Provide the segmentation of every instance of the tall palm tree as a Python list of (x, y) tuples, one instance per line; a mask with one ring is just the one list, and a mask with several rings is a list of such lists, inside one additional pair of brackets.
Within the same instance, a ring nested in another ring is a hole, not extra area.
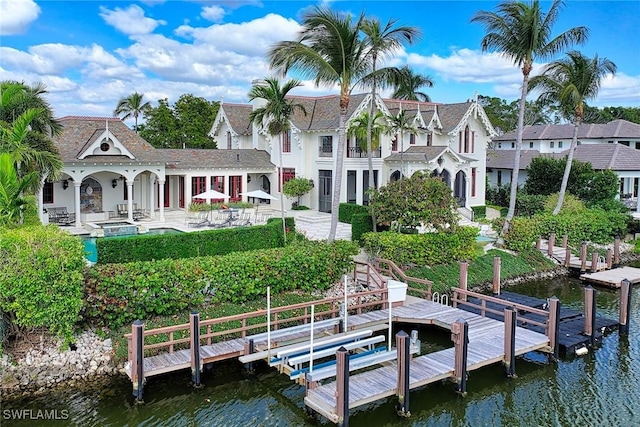
[[(417, 40), (420, 35), (420, 31), (416, 27), (402, 26), (396, 26), (397, 20), (389, 20), (383, 27), (381, 23), (378, 19), (367, 19), (363, 22), (362, 31), (365, 35), (364, 41), (368, 46), (368, 53), (371, 57), (372, 75), (376, 77), (378, 61), (400, 49), (404, 43), (412, 43)], [(372, 128), (374, 120), (370, 120), (367, 124), (367, 131), (366, 136), (367, 146), (368, 168), (369, 172), (368, 179), (368, 188), (373, 189), (375, 185), (373, 171), (372, 150)], [(371, 101), (369, 105), (369, 110), (368, 117), (376, 117), (375, 113), (376, 107), (375, 102), (378, 82), (379, 78), (373, 78), (371, 85)], [(372, 219), (374, 231), (377, 231), (375, 215)]]
[(137, 92), (134, 93), (126, 97), (121, 98), (113, 114), (124, 120), (134, 117), (135, 123), (134, 131), (138, 132), (138, 120), (139, 116), (144, 114), (147, 110), (151, 108), (151, 105), (149, 101), (144, 101), (144, 95)]
[(415, 73), (407, 64), (406, 66), (401, 67), (398, 75), (393, 84), (394, 89), (392, 96), (393, 99), (410, 100), (424, 102), (430, 102), (431, 100), (428, 94), (420, 91), (420, 88), (425, 87), (433, 87), (434, 83), (431, 77)]
[(401, 177), (402, 180), (407, 175), (404, 170), (403, 151), (404, 153), (404, 134), (406, 133), (410, 134), (419, 132), (417, 128), (414, 121), (415, 117), (411, 117), (407, 112), (408, 111), (402, 109), (402, 105), (400, 105), (400, 110), (396, 115), (387, 117), (388, 123), (387, 128), (387, 132), (392, 135), (400, 138)]
[(560, 106), (560, 111), (573, 120), (574, 126), (572, 141), (568, 155), (557, 204), (553, 212), (554, 216), (558, 214), (563, 204), (575, 150), (577, 144), (579, 128), (584, 118), (585, 101), (596, 97), (600, 88), (603, 79), (610, 74), (615, 74), (617, 67), (614, 63), (606, 58), (589, 58), (576, 51), (570, 51), (565, 58), (552, 62), (545, 67), (541, 75), (532, 78), (530, 84), (532, 90), (538, 88), (542, 91), (539, 99), (543, 102), (553, 102)]
[(11, 123), (24, 112), (30, 109), (39, 109), (39, 115), (34, 118), (30, 125), (31, 130), (38, 132), (44, 135), (59, 135), (62, 130), (62, 126), (54, 117), (52, 108), (44, 96), (48, 91), (43, 83), (38, 83), (28, 86), (23, 82), (11, 81), (7, 80), (0, 83), (0, 91), (2, 95), (2, 108), (0, 108), (0, 121)]
[[(282, 187), (284, 185), (283, 176), (283, 161), (282, 157), (283, 147), (283, 136), (291, 129), (290, 120), (296, 111), (299, 111), (306, 115), (306, 111), (303, 105), (299, 103), (295, 103), (292, 99), (287, 98), (287, 94), (293, 89), (302, 85), (299, 80), (293, 79), (286, 82), (281, 87), (279, 80), (275, 78), (266, 78), (264, 81), (254, 85), (248, 94), (250, 101), (257, 99), (263, 99), (267, 103), (262, 107), (256, 108), (250, 114), (249, 119), (258, 126), (264, 127), (272, 137), (279, 136), (279, 175), (278, 179)], [(286, 244), (286, 229), (284, 217), (284, 209), (283, 194), (281, 194), (280, 201), (284, 240)]]
[(351, 92), (355, 86), (361, 84), (363, 80), (370, 72), (372, 59), (368, 53), (367, 46), (359, 37), (365, 18), (363, 14), (353, 23), (350, 15), (341, 15), (325, 7), (314, 7), (304, 15), (301, 30), (297, 40), (280, 42), (271, 48), (268, 54), (272, 67), (285, 73), (290, 70), (298, 72), (302, 78), (314, 79), (316, 85), (339, 86), (340, 95), (339, 108), (338, 142), (335, 153), (336, 158), (334, 186), (332, 194), (331, 224), (328, 241), (334, 242), (337, 228), (346, 138), (346, 121)]
[(526, 99), (529, 77), (535, 59), (539, 58), (543, 60), (549, 59), (574, 44), (584, 43), (588, 37), (588, 29), (582, 26), (570, 29), (551, 39), (552, 29), (564, 4), (564, 0), (554, 0), (549, 10), (546, 14), (542, 11), (538, 0), (534, 0), (527, 3), (521, 2), (507, 1), (500, 3), (496, 8), (498, 12), (479, 11), (472, 17), (471, 22), (478, 22), (485, 27), (487, 34), (482, 38), (481, 45), (483, 51), (495, 49), (514, 62), (517, 66), (521, 67), (523, 78), (518, 115), (515, 158), (512, 174), (509, 209), (498, 243), (504, 243), (502, 236), (509, 230), (511, 220), (514, 216), (519, 173)]

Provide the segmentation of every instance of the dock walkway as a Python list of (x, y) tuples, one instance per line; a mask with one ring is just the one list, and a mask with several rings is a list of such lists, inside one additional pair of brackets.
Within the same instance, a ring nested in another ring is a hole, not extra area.
[(609, 270), (593, 273), (584, 273), (580, 275), (580, 279), (595, 284), (615, 288), (621, 288), (621, 282), (626, 279), (630, 281), (631, 284), (635, 284), (640, 283), (640, 268), (626, 267), (627, 266)]

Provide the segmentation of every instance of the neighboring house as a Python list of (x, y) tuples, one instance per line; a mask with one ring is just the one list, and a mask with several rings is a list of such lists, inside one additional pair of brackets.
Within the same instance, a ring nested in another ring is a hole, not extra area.
[[(285, 135), (272, 137), (264, 128), (251, 124), (248, 117), (253, 108), (261, 106), (261, 100), (256, 100), (253, 105), (243, 104), (222, 104), (209, 134), (217, 141), (219, 150), (254, 149), (268, 151), (272, 163), (279, 165), (279, 151), (278, 146), (282, 146), (282, 169), (284, 182), (294, 177), (303, 177), (313, 180), (314, 186), (311, 193), (303, 198), (303, 203), (312, 209), (330, 213), (336, 157), (344, 155), (344, 173), (341, 192), (341, 202), (368, 204), (368, 161), (365, 142), (349, 136), (344, 153), (336, 153), (339, 121), (339, 95), (316, 97), (291, 97), (293, 101), (305, 107), (306, 115), (298, 111), (291, 119), (291, 131)], [(480, 206), (485, 204), (485, 171), (486, 145), (495, 133), (483, 109), (476, 101), (454, 104), (425, 103), (410, 101), (384, 100), (378, 97), (376, 101), (377, 108), (387, 115), (396, 115), (401, 108), (411, 116), (418, 133), (409, 135), (382, 135), (379, 147), (373, 149), (373, 173), (376, 186), (382, 186), (403, 176), (409, 176), (417, 171), (424, 170), (442, 177), (449, 186), (462, 207)], [(367, 110), (372, 97), (368, 94), (351, 95), (347, 124)], [(274, 183), (266, 176), (259, 181), (265, 191), (279, 193), (281, 186), (276, 175)]]
[[(623, 120), (617, 120), (604, 124), (581, 124), (578, 134), (578, 145), (573, 159), (583, 162), (590, 162), (595, 170), (612, 169), (620, 178), (620, 196), (626, 199), (637, 199), (640, 180), (640, 125)], [(540, 125), (524, 126), (518, 183), (523, 186), (527, 176), (526, 170), (532, 158), (542, 155), (547, 155), (559, 158), (566, 157), (572, 142), (574, 127), (571, 123), (563, 125)], [(492, 139), (493, 150), (487, 150), (487, 176), (489, 185), (493, 187), (511, 183), (511, 178), (514, 162), (516, 131), (513, 131)]]
[(64, 163), (63, 178), (55, 182), (45, 182), (39, 196), (40, 212), (53, 207), (64, 207), (71, 213), (75, 213), (75, 225), (79, 227), (84, 223), (105, 220), (118, 216), (118, 205), (126, 205), (127, 219), (132, 221), (136, 209), (143, 211), (153, 218), (158, 218), (163, 222), (165, 209), (187, 209), (193, 196), (213, 187), (229, 195), (228, 200), (247, 200), (240, 193), (258, 188), (257, 183), (252, 184), (251, 176), (275, 175), (275, 165), (270, 162), (268, 152), (256, 150), (156, 149), (123, 123), (119, 118), (77, 117), (65, 117), (59, 120), (63, 127), (61, 135), (53, 139)]

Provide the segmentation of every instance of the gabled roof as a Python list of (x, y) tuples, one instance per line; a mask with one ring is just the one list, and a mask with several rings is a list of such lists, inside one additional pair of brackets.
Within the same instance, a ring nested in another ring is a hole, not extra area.
[(222, 150), (216, 149), (157, 149), (169, 169), (206, 168), (250, 168), (256, 170), (275, 170), (275, 166), (270, 160), (270, 154), (263, 150), (251, 149), (226, 149)]
[[(640, 171), (640, 150), (632, 148), (619, 144), (583, 144), (576, 147), (574, 154), (574, 160), (586, 163), (590, 163), (595, 170), (611, 169), (617, 171)], [(512, 169), (514, 162), (516, 150), (487, 150), (487, 159), (486, 168)], [(568, 150), (558, 153), (548, 153), (540, 154), (538, 150), (521, 150), (520, 169), (526, 169), (530, 164), (532, 158), (541, 156), (545, 157), (562, 158), (567, 156)]]
[[(640, 139), (640, 124), (633, 123), (628, 121), (619, 119), (605, 124), (583, 124), (579, 127), (578, 136), (579, 139), (609, 139), (616, 140), (629, 138), (630, 139)], [(543, 125), (529, 125), (524, 127), (523, 136), (523, 140), (556, 140), (560, 139), (569, 140), (573, 138), (574, 124), (561, 124), (559, 125), (549, 124)], [(517, 131), (511, 131), (500, 136), (493, 138), (493, 141), (512, 141), (516, 140)]]
[(385, 158), (384, 161), (404, 161), (408, 162), (431, 161), (438, 157), (447, 150), (448, 146), (411, 146), (403, 152), (405, 153), (395, 152)]
[(252, 135), (252, 124), (249, 117), (253, 107), (249, 104), (225, 104), (227, 103), (221, 105), (217, 116), (213, 126), (214, 133), (217, 132), (218, 128), (222, 121), (226, 121), (233, 132), (238, 135)]
[[(57, 119), (63, 127), (62, 134), (52, 138), (64, 163), (83, 162), (113, 162), (122, 163), (157, 162), (162, 160), (158, 158), (157, 150), (126, 125), (121, 119), (112, 117), (95, 117), (68, 116)], [(135, 158), (131, 158), (127, 155), (86, 155), (83, 159), (79, 158), (102, 135), (111, 135)]]

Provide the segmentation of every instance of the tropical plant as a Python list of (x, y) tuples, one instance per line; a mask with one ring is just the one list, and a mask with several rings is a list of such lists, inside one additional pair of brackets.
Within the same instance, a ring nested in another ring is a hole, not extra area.
[[(362, 84), (372, 69), (372, 61), (367, 45), (359, 38), (365, 19), (362, 13), (354, 23), (350, 14), (343, 15), (324, 7), (314, 7), (304, 15), (301, 30), (296, 41), (281, 41), (270, 49), (268, 54), (271, 66), (284, 72), (297, 71), (302, 78), (314, 79), (316, 85), (338, 86), (340, 91), (337, 153), (333, 185), (331, 212), (331, 222), (328, 242), (334, 242), (336, 234), (343, 170), (346, 135), (347, 114), (351, 93), (354, 87)], [(378, 75), (382, 75), (385, 70), (378, 70)]]
[[(355, 138), (359, 149), (363, 151), (376, 151), (380, 146), (381, 135), (386, 132), (385, 115), (380, 111), (376, 111), (372, 120), (368, 119), (371, 117), (368, 111), (363, 111), (361, 114), (349, 122), (347, 133)], [(371, 139), (367, 139), (369, 135)], [(369, 188), (373, 188), (371, 184)]]
[(139, 116), (144, 114), (151, 106), (150, 102), (144, 100), (144, 95), (136, 92), (126, 97), (120, 99), (112, 115), (119, 117), (123, 120), (134, 118), (135, 122), (134, 129), (137, 134), (138, 130), (138, 120)]
[[(374, 76), (371, 82), (371, 99), (369, 105), (368, 118), (374, 118), (374, 120), (368, 120), (366, 130), (366, 147), (368, 162), (368, 188), (373, 189), (375, 185), (373, 167), (373, 145), (374, 131), (373, 126), (377, 117), (376, 98), (377, 87), (379, 78), (376, 76), (378, 61), (400, 49), (403, 43), (412, 43), (418, 38), (420, 34), (419, 30), (413, 27), (403, 26), (396, 26), (396, 20), (389, 20), (383, 27), (378, 19), (367, 19), (363, 22), (362, 31), (365, 35), (364, 42), (368, 45), (369, 53), (371, 58), (372, 76)], [(376, 230), (375, 217), (374, 219), (374, 231)], [(395, 73), (399, 74), (399, 70)], [(384, 83), (384, 79), (380, 82)]]
[(387, 117), (388, 123), (386, 132), (392, 135), (392, 137), (399, 138), (400, 148), (401, 178), (405, 178), (407, 174), (404, 169), (403, 152), (404, 154), (404, 134), (417, 134), (419, 130), (415, 125), (415, 118), (406, 112), (408, 111), (402, 109), (402, 105), (400, 103), (400, 109), (396, 115)]
[(41, 83), (36, 83), (31, 86), (27, 86), (24, 82), (10, 81), (3, 81), (0, 85), (0, 92), (2, 95), (2, 104), (0, 110), (0, 121), (10, 123), (26, 111), (32, 109), (38, 109), (39, 113), (33, 120), (30, 125), (31, 130), (46, 135), (59, 135), (62, 130), (62, 125), (54, 118), (53, 109), (43, 96), (48, 92), (45, 85)]
[(564, 201), (574, 154), (577, 145), (578, 131), (584, 117), (585, 100), (596, 98), (602, 81), (607, 75), (615, 74), (617, 67), (613, 62), (605, 58), (588, 58), (579, 52), (573, 51), (568, 53), (566, 58), (552, 62), (545, 67), (542, 74), (531, 79), (530, 86), (532, 90), (541, 89), (540, 100), (557, 103), (565, 116), (573, 119), (574, 126), (571, 146), (567, 155), (567, 159), (556, 207), (553, 212), (554, 216), (558, 214)]
[[(283, 161), (282, 157), (283, 147), (283, 136), (291, 129), (290, 120), (297, 110), (306, 115), (306, 110), (302, 104), (294, 102), (291, 98), (287, 98), (287, 94), (293, 89), (302, 85), (299, 80), (293, 79), (286, 82), (281, 86), (278, 79), (269, 77), (253, 86), (248, 95), (250, 100), (263, 99), (267, 103), (263, 106), (255, 109), (250, 113), (249, 117), (252, 122), (266, 130), (272, 138), (278, 136), (280, 140), (279, 144), (279, 182), (283, 183)], [(281, 212), (284, 238), (286, 244), (286, 228), (284, 218), (284, 205), (283, 197), (280, 197)]]
[(419, 90), (424, 87), (433, 87), (434, 83), (433, 79), (429, 76), (422, 75), (413, 71), (407, 64), (406, 66), (401, 67), (397, 76), (393, 83), (393, 90), (392, 99), (409, 100), (425, 102), (430, 102), (431, 100), (428, 94)]
[(311, 191), (313, 187), (311, 180), (304, 178), (294, 178), (287, 181), (283, 186), (282, 190), (283, 194), (289, 197), (293, 197), (297, 198), (296, 206), (300, 206), (300, 198), (305, 194)]
[(502, 235), (507, 232), (515, 212), (516, 201), (524, 125), (524, 119), (529, 77), (535, 59), (549, 59), (573, 44), (584, 43), (588, 37), (588, 29), (584, 27), (575, 27), (562, 33), (555, 37), (551, 37), (552, 28), (558, 18), (561, 9), (564, 4), (563, 0), (554, 0), (549, 10), (546, 14), (542, 11), (538, 0), (534, 0), (528, 3), (511, 1), (501, 2), (496, 8), (497, 12), (479, 11), (472, 17), (471, 22), (481, 23), (487, 31), (481, 42), (482, 51), (495, 49), (521, 67), (523, 75), (517, 129), (515, 159), (512, 175), (509, 209), (497, 244), (503, 244)]

